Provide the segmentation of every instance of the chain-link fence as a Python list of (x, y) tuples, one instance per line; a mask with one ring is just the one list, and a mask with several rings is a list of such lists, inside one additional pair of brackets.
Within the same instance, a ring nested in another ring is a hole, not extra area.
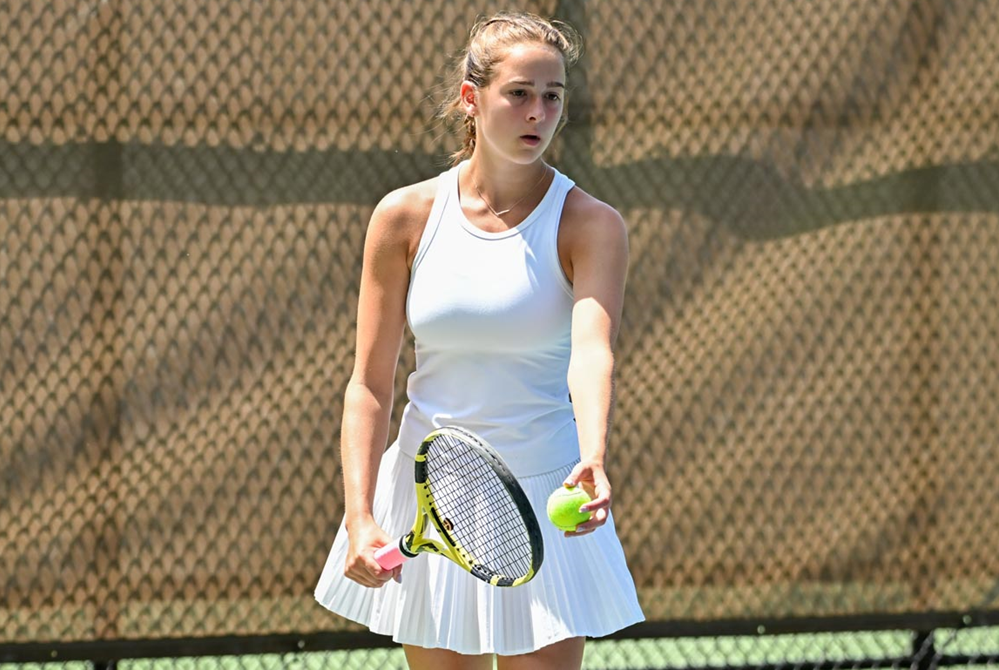
[[(848, 657), (930, 663), (997, 657), (997, 629), (953, 632), (978, 643), (949, 654), (932, 628), (999, 622), (999, 513), (999, 4), (991, 0), (672, 1), (588, 2), (527, 2), (526, 9), (570, 21), (585, 35), (587, 53), (570, 76), (569, 123), (551, 160), (586, 190), (617, 207), (629, 222), (633, 262), (619, 349), (618, 408), (610, 461), (619, 529), (653, 634), (704, 635), (714, 621), (807, 621), (809, 652), (775, 660), (782, 636), (718, 636), (667, 641), (605, 643), (640, 655), (618, 667), (849, 664)], [(0, 4), (0, 640), (6, 659), (39, 658), (45, 649), (106, 649), (110, 642), (217, 639), (234, 641), (358, 630), (314, 604), (311, 594), (343, 510), (337, 447), (342, 393), (350, 368), (361, 247), (367, 218), (384, 192), (440, 172), (455, 139), (433, 122), (432, 89), (476, 17), (507, 6), (444, 1), (193, 3), (94, 1), (81, 4), (21, 1)], [(900, 624), (900, 652), (884, 633), (851, 657), (855, 635), (816, 644), (827, 622), (944, 613), (954, 616)], [(337, 667), (333, 656), (302, 652), (274, 662)], [(400, 366), (395, 431), (412, 356), (408, 349)]]

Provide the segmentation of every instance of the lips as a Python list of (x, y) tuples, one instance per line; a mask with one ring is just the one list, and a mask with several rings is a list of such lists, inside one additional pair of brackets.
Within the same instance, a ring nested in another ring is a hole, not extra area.
[(521, 136), (522, 140), (529, 144), (536, 144), (540, 143), (540, 136), (530, 134), (526, 134)]

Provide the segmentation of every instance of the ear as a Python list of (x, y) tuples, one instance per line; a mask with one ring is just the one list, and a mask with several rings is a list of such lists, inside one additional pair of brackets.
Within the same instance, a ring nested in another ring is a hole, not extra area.
[(471, 82), (467, 80), (462, 82), (460, 89), (460, 97), (462, 108), (466, 115), (474, 117), (477, 113), (478, 99), (478, 88)]

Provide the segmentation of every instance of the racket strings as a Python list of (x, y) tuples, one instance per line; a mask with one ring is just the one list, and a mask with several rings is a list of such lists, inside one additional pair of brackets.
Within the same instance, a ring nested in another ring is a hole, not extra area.
[(427, 469), (428, 483), (442, 521), (460, 545), (479, 563), (491, 571), (507, 576), (516, 577), (527, 574), (532, 568), (532, 549), (528, 531), (521, 513), (499, 474), (488, 461), (486, 455), (468, 446), (459, 438), (449, 435), (441, 435), (432, 443), (428, 452)]

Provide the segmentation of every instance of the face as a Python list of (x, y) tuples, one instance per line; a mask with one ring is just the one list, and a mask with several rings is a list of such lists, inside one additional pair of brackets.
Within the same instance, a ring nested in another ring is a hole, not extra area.
[(467, 113), (475, 117), (477, 134), (476, 145), (518, 163), (528, 164), (539, 159), (551, 142), (563, 113), (565, 80), (564, 62), (558, 51), (546, 46), (535, 44), (525, 44), (511, 47), (495, 68), (492, 80), (486, 87), (480, 89), (466, 81), (462, 87), (462, 99)]

